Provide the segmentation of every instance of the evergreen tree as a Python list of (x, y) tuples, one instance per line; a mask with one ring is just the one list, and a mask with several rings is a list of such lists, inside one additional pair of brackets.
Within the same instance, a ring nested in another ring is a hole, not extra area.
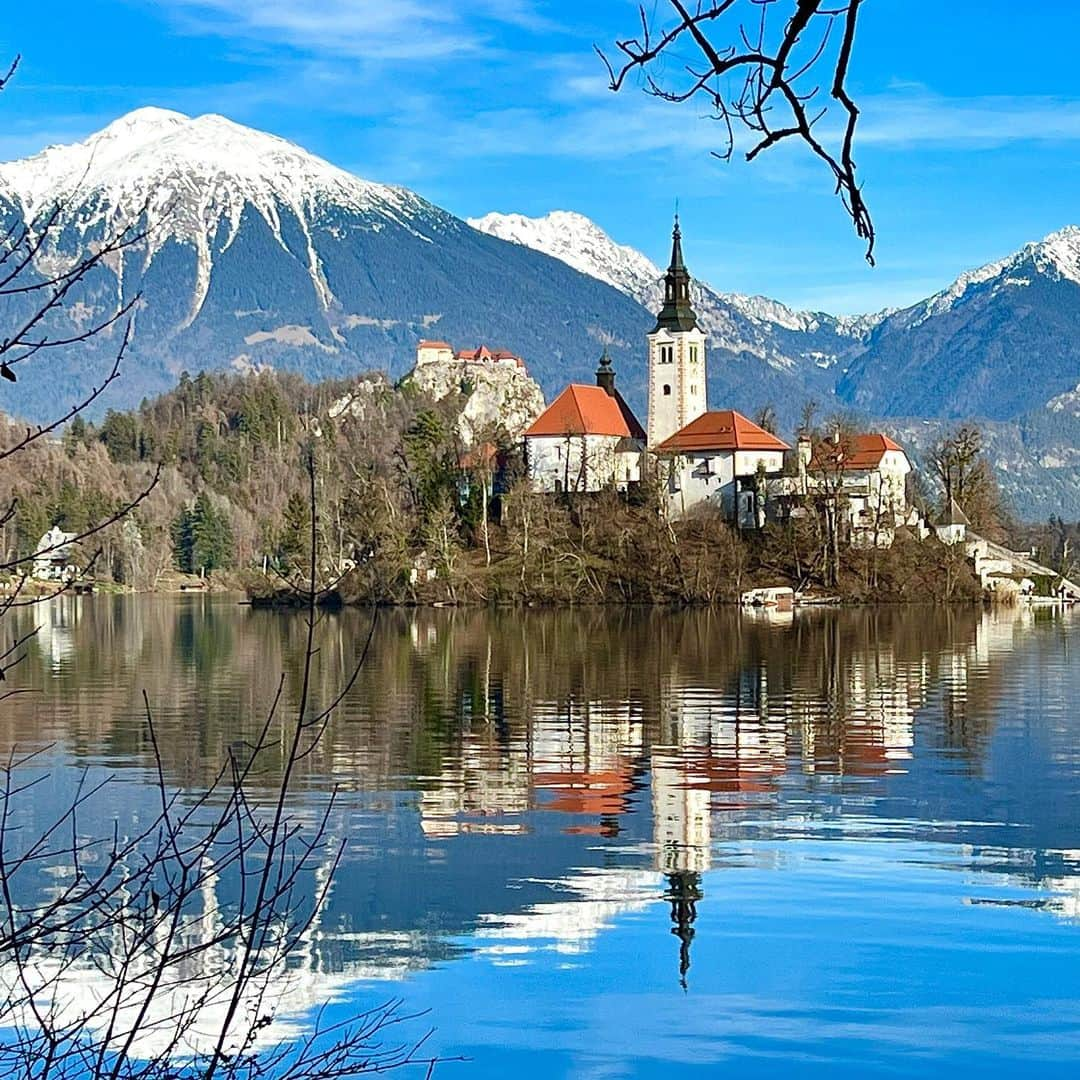
[(88, 425), (81, 415), (77, 415), (67, 427), (64, 436), (64, 445), (69, 457), (73, 457), (77, 448), (88, 441), (90, 430)]
[(178, 567), (186, 573), (198, 573), (230, 568), (233, 558), (233, 534), (226, 514), (215, 507), (206, 493), (202, 492), (197, 497), (191, 507), (183, 510), (174, 522), (173, 531), (174, 551)]
[(276, 554), (278, 561), (290, 567), (299, 564), (303, 565), (303, 558), (310, 548), (311, 517), (309, 501), (296, 491), (289, 496), (283, 515), (283, 523), (276, 546)]
[(122, 464), (129, 464), (138, 460), (139, 440), (139, 426), (135, 415), (131, 413), (121, 413), (111, 410), (107, 414), (100, 430), (99, 437), (113, 461)]
[(193, 540), (192, 536), (193, 516), (193, 510), (188, 507), (184, 507), (173, 521), (172, 530), (172, 540), (175, 566), (184, 573), (193, 573)]

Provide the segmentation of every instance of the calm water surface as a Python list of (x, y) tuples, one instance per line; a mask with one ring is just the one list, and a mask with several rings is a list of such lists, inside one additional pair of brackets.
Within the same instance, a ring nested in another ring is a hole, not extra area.
[[(331, 997), (335, 1016), (400, 996), (410, 1009), (430, 1009), (436, 1051), (472, 1060), (442, 1067), (446, 1077), (895, 1076), (1080, 1076), (1080, 617), (1055, 611), (874, 610), (753, 618), (733, 614), (599, 611), (546, 613), (394, 612), (380, 616), (368, 664), (303, 775), (298, 799), (316, 810), (335, 784), (344, 791), (332, 828), (349, 846), (296, 980), (278, 1009), (283, 1022), (302, 1024), (317, 1002)], [(301, 656), (302, 622), (292, 615), (252, 611), (223, 599), (63, 598), (37, 613), (43, 629), (15, 680), (39, 692), (0, 705), (0, 742), (50, 746), (57, 794), (81, 766), (118, 773), (110, 811), (133, 816), (153, 793), (141, 690), (155, 706), (170, 784), (196, 791), (231, 742), (253, 729), (284, 672), (292, 692)], [(328, 700), (367, 634), (369, 614), (349, 611), (321, 626), (319, 693)]]

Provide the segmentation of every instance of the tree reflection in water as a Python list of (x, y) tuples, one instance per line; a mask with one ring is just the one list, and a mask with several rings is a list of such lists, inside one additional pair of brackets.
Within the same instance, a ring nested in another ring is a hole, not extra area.
[[(471, 951), (524, 963), (549, 947), (561, 955), (580, 954), (621, 917), (642, 912), (679, 939), (678, 979), (684, 988), (710, 919), (700, 902), (727, 867), (779, 866), (778, 843), (862, 837), (945, 844), (966, 869), (998, 871), (1062, 895), (1046, 904), (1068, 917), (1079, 894), (1072, 825), (1059, 811), (1064, 796), (1077, 790), (1076, 727), (1063, 721), (1076, 680), (1065, 667), (1044, 685), (1041, 709), (1057, 709), (1058, 724), (1036, 728), (1028, 700), (1033, 682), (1061, 663), (1074, 623), (1062, 613), (929, 608), (808, 612), (777, 621), (706, 610), (674, 612), (585, 609), (552, 612), (394, 611), (384, 617), (368, 665), (317, 749), (302, 764), (296, 811), (315, 814), (333, 785), (345, 793), (329, 827), (349, 842), (344, 861), (312, 936), (305, 964), (324, 983), (345, 987), (371, 978), (400, 977)], [(116, 812), (137, 814), (151, 757), (140, 724), (139, 692), (166, 704), (159, 718), (162, 759), (171, 785), (195, 790), (271, 698), (274, 671), (288, 671), (287, 694), (294, 693), (302, 623), (288, 614), (252, 611), (218, 599), (62, 598), (19, 677), (40, 689), (0, 716), (0, 737), (6, 745), (55, 744), (54, 761), (127, 774)], [(315, 703), (335, 692), (367, 624), (364, 613), (345, 611), (321, 624)]]

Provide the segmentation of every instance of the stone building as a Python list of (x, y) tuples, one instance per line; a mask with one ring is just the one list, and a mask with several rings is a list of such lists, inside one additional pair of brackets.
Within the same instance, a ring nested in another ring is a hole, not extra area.
[(446, 341), (422, 340), (418, 343), (416, 357), (416, 366), (420, 367), (431, 364), (451, 364), (500, 365), (524, 369), (526, 365), (523, 359), (506, 350), (493, 350), (484, 345), (479, 345), (476, 349), (456, 350)]

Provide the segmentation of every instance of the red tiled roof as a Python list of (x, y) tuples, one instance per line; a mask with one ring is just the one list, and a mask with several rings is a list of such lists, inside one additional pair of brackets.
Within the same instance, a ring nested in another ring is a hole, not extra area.
[(677, 453), (689, 451), (758, 450), (779, 451), (791, 449), (785, 443), (734, 410), (723, 410), (706, 412), (661, 443), (656, 449), (659, 453)]
[(571, 384), (562, 391), (525, 433), (526, 436), (605, 435), (630, 437), (631, 433), (617, 402), (601, 387), (576, 384)]
[(429, 340), (421, 340), (418, 347), (421, 348), (444, 349), (452, 349), (452, 346), (448, 343), (443, 341)]
[[(875, 469), (879, 466), (885, 454), (890, 451), (898, 451), (904, 453), (903, 448), (886, 435), (878, 433), (856, 435), (845, 438), (838, 444), (827, 442), (818, 447), (814, 454), (813, 465), (820, 468), (832, 461), (834, 466), (839, 463), (843, 469), (855, 471)], [(835, 461), (839, 453), (839, 462)]]

